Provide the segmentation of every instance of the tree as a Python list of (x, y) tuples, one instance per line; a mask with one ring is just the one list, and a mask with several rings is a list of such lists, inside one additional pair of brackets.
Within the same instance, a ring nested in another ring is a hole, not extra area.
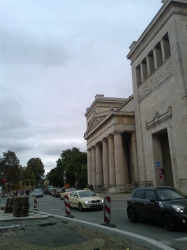
[(14, 152), (8, 150), (7, 152), (3, 152), (3, 158), (1, 158), (0, 163), (0, 171), (4, 178), (6, 178), (6, 182), (11, 183), (9, 184), (16, 183), (19, 181), (20, 168), (19, 170), (19, 160)]
[[(45, 171), (44, 168), (44, 166), (40, 158), (31, 158), (27, 163), (28, 173), (32, 173), (33, 172), (34, 173), (36, 181), (40, 184), (42, 185), (44, 176), (43, 176)], [(31, 171), (32, 171), (32, 172), (28, 172)]]
[[(87, 186), (87, 153), (83, 152), (80, 152), (79, 148), (73, 147), (72, 149), (68, 149), (63, 151), (62, 152), (59, 159), (56, 162), (56, 168), (52, 169), (47, 175), (47, 177), (50, 183), (51, 183), (55, 186), (63, 186), (65, 182), (70, 184), (70, 186), (75, 186), (75, 182), (78, 181), (79, 185), (78, 184), (79, 188), (83, 188)], [(65, 181), (64, 177), (66, 177)]]
[(35, 175), (33, 171), (34, 170), (32, 170), (27, 167), (24, 169), (23, 168), (22, 177), (24, 184), (25, 182), (29, 182), (33, 183), (37, 182), (36, 177), (35, 179)]

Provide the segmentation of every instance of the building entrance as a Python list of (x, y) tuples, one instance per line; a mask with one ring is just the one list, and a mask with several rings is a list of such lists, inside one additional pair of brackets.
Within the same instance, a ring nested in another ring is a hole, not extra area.
[(174, 186), (173, 177), (173, 173), (171, 164), (171, 160), (169, 143), (167, 130), (163, 130), (165, 131), (161, 131), (158, 133), (153, 135), (153, 143), (154, 157), (155, 161), (157, 161), (161, 162), (161, 169), (164, 169), (165, 173), (164, 174), (164, 179), (161, 181), (160, 181), (158, 173), (156, 173), (156, 183), (157, 185)]

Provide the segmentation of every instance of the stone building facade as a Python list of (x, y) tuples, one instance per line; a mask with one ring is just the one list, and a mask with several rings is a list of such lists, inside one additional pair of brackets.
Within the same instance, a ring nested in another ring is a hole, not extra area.
[[(87, 130), (84, 137), (87, 141), (88, 157), (88, 183), (93, 185), (97, 189), (106, 188), (110, 188), (116, 191), (126, 191), (138, 186), (155, 186), (162, 185), (173, 186), (187, 194), (187, 0), (164, 0), (161, 8), (151, 22), (137, 41), (132, 43), (127, 58), (131, 61), (133, 85), (133, 95), (127, 99), (113, 98), (108, 98), (101, 95), (96, 95), (95, 100), (87, 110), (85, 115), (87, 120)], [(165, 173), (161, 178), (158, 172), (160, 169), (164, 169)]]

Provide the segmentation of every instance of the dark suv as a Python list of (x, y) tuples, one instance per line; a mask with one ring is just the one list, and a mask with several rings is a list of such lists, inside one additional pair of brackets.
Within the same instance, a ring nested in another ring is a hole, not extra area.
[(170, 187), (162, 186), (160, 187), (152, 187), (138, 188), (134, 190), (130, 196), (127, 201), (127, 212), (128, 218), (130, 222), (135, 222), (140, 218), (153, 220), (153, 221), (162, 223), (167, 230), (172, 231), (178, 228), (178, 226), (182, 224), (187, 226), (187, 197), (174, 188)]

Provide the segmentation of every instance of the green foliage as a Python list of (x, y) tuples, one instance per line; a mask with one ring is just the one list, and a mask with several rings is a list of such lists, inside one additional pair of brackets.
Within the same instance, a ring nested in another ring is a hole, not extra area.
[[(47, 175), (47, 177), (50, 183), (54, 186), (64, 186), (64, 182), (70, 184), (70, 186), (75, 186), (76, 179), (78, 181), (80, 189), (81, 188), (83, 188), (87, 186), (87, 153), (83, 152), (80, 152), (79, 148), (73, 147), (72, 149), (68, 149), (63, 151), (62, 152), (59, 159), (56, 162), (56, 168), (52, 169)], [(65, 181), (64, 179), (64, 172), (66, 176), (66, 177)]]
[(0, 165), (0, 172), (3, 173), (3, 177), (5, 177), (9, 183), (15, 183), (19, 181), (19, 172), (20, 174), (19, 165), (19, 160), (16, 155), (15, 152), (9, 151), (5, 152), (3, 152), (3, 158), (1, 158)]
[[(36, 180), (38, 183), (42, 181), (43, 179), (44, 172), (45, 172), (43, 163), (42, 162), (40, 158), (32, 158), (28, 161), (27, 166), (27, 170), (26, 175), (30, 176), (29, 177), (33, 176)], [(34, 173), (34, 177), (33, 175)]]
[(23, 170), (22, 174), (22, 178), (23, 182), (29, 182), (27, 181), (32, 182), (36, 182), (37, 181), (35, 177), (35, 175), (33, 171), (34, 170), (32, 170), (27, 167)]

